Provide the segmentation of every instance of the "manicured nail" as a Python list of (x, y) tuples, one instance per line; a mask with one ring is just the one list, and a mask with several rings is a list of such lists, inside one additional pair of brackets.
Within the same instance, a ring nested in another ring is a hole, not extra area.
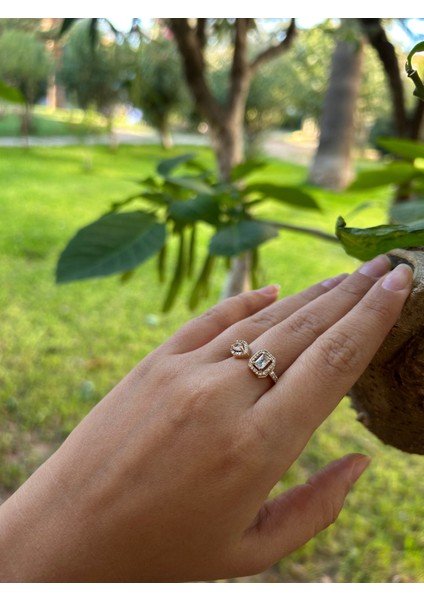
[(359, 459), (354, 463), (351, 471), (349, 479), (352, 486), (359, 478), (369, 465), (371, 461), (370, 457), (365, 455), (361, 455)]
[(382, 286), (385, 289), (391, 291), (400, 291), (411, 287), (413, 276), (413, 270), (407, 265), (403, 263), (397, 265), (394, 270), (387, 274), (383, 281)]
[(274, 284), (262, 288), (258, 290), (257, 291), (262, 294), (268, 296), (274, 296), (278, 295), (281, 286), (278, 284)]
[(347, 273), (343, 273), (331, 278), (325, 280), (321, 282), (321, 286), (322, 285), (328, 289), (332, 289), (341, 283), (348, 275)]
[(359, 270), (360, 273), (369, 277), (378, 278), (385, 274), (389, 270), (391, 265), (390, 261), (386, 255), (379, 255), (370, 261), (365, 263)]

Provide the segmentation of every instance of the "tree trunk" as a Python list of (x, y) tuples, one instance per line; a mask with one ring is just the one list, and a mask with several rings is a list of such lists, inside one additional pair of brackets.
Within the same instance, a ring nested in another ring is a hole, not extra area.
[(357, 412), (359, 421), (385, 443), (409, 453), (424, 454), (424, 345), (423, 341), (424, 329), (424, 313), (422, 309), (424, 298), (424, 247), (408, 250), (392, 250), (388, 254), (394, 266), (402, 262), (414, 267), (414, 280), (412, 292), (405, 305), (400, 318), (389, 334), (366, 370), (353, 387), (350, 393), (353, 405)]
[(21, 114), (21, 134), (26, 140), (27, 144), (30, 143), (28, 139), (30, 134), (31, 128), (31, 109), (30, 105), (26, 102), (24, 106), (23, 112)]
[(171, 133), (167, 122), (162, 122), (159, 127), (159, 132), (162, 148), (166, 150), (173, 148), (173, 141)]
[[(204, 116), (210, 127), (212, 144), (216, 155), (220, 177), (223, 182), (229, 182), (232, 168), (243, 160), (244, 156), (243, 140), (244, 132), (243, 126), (246, 102), (253, 74), (263, 64), (280, 55), (289, 48), (296, 34), (295, 20), (291, 19), (284, 39), (279, 43), (263, 50), (250, 62), (248, 50), (248, 33), (254, 26), (254, 19), (240, 18), (234, 20), (233, 33), (234, 47), (229, 82), (229, 93), (227, 101), (223, 104), (214, 96), (207, 80), (204, 52), (207, 41), (206, 19), (191, 20), (187, 19), (169, 19), (168, 24), (175, 38), (182, 60), (186, 81), (194, 100), (198, 112)], [(250, 252), (232, 260), (232, 268), (224, 290), (226, 296), (234, 295), (250, 287)]]
[(360, 89), (363, 46), (361, 41), (353, 41), (343, 39), (337, 42), (333, 56), (330, 80), (324, 104), (320, 127), (321, 131), (319, 145), (309, 175), (310, 183), (334, 190), (342, 190), (350, 183), (354, 175), (352, 165), (352, 151), (355, 135), (354, 123), (355, 117), (355, 108)]

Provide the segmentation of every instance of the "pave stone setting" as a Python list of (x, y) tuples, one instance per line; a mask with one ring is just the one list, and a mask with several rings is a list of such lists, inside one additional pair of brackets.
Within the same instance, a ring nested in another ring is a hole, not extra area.
[(260, 350), (253, 355), (249, 360), (248, 366), (258, 378), (264, 378), (271, 374), (273, 374), (276, 363), (276, 359), (271, 353), (266, 350)]
[(231, 353), (234, 357), (239, 358), (245, 358), (249, 357), (250, 352), (249, 351), (249, 347), (246, 341), (242, 340), (236, 340), (231, 346)]

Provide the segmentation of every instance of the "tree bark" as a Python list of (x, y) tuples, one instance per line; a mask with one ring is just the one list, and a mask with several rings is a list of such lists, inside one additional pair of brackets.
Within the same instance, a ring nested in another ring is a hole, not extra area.
[(424, 454), (424, 345), (423, 341), (424, 331), (424, 314), (422, 308), (424, 300), (424, 247), (407, 250), (392, 250), (388, 254), (394, 266), (403, 261), (414, 268), (414, 279), (412, 292), (405, 305), (400, 318), (387, 337), (367, 369), (353, 387), (350, 393), (353, 405), (358, 414), (358, 420), (382, 441), (403, 451), (411, 453)]
[(355, 132), (355, 108), (360, 89), (363, 48), (362, 40), (350, 41), (342, 39), (337, 42), (333, 57), (329, 84), (324, 104), (320, 127), (320, 138), (318, 148), (313, 161), (309, 176), (310, 183), (334, 190), (342, 190), (350, 183), (354, 176), (352, 164), (352, 150)]

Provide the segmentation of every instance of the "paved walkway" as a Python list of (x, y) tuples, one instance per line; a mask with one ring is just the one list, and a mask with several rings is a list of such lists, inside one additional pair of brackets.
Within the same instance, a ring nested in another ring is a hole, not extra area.
[[(298, 164), (308, 165), (317, 146), (313, 143), (299, 143), (291, 141), (287, 134), (276, 132), (269, 135), (263, 146), (266, 153), (272, 156)], [(84, 144), (89, 145), (109, 145), (111, 141), (108, 135), (93, 136), (39, 137), (34, 136), (24, 137), (0, 137), (0, 147), (60, 147)], [(113, 136), (116, 144), (146, 145), (160, 143), (159, 136), (153, 133), (135, 133), (124, 130), (116, 130)], [(207, 135), (177, 133), (173, 135), (174, 145), (191, 145), (206, 146), (210, 144), (209, 139)]]

